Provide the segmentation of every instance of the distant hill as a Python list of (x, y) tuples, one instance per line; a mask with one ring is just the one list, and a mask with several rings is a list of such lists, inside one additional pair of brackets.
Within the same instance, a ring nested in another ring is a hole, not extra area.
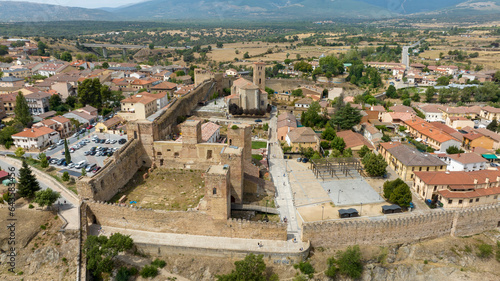
[(456, 5), (468, 1), (466, 0), (391, 0), (359, 0), (394, 12), (401, 14), (410, 14), (417, 13), (434, 11), (449, 7), (452, 7)]
[(31, 22), (50, 21), (93, 20), (111, 20), (115, 19), (115, 15), (105, 11), (94, 9), (90, 9), (44, 4), (26, 2), (10, 1), (0, 1), (0, 22), (14, 22), (27, 21)]
[[(440, 15), (451, 17), (465, 17), (487, 15), (500, 14), (500, 0), (471, 0), (465, 1), (454, 6), (426, 13), (431, 15), (435, 14)], [(497, 19), (500, 19), (500, 15)]]
[(172, 0), (154, 0), (143, 2), (113, 11), (124, 18), (147, 19), (218, 19), (222, 20), (247, 19), (288, 20), (312, 20), (325, 19), (346, 18), (360, 19), (383, 18), (394, 16), (397, 14), (386, 9), (362, 2), (358, 0), (255, 0), (251, 1), (239, 0), (228, 1), (226, 0), (186, 0), (182, 1)]

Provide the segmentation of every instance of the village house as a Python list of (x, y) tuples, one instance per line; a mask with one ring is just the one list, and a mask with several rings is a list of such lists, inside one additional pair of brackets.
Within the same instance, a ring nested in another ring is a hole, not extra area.
[(24, 129), (22, 132), (12, 135), (12, 138), (16, 147), (21, 147), (25, 149), (41, 149), (53, 144), (59, 141), (60, 137), (58, 132), (50, 128), (43, 126), (38, 128), (34, 127), (30, 129), (28, 128)]
[(277, 134), (278, 140), (283, 141), (285, 141), (286, 135), (291, 131), (297, 128), (297, 122), (296, 118), (292, 113), (288, 112), (285, 112), (277, 116)]
[(405, 145), (400, 142), (386, 142), (380, 144), (377, 148), (378, 152), (382, 155), (390, 167), (395, 170), (399, 177), (405, 181), (409, 181), (414, 179), (414, 173), (417, 171), (446, 171), (446, 163), (434, 156), (427, 153), (423, 153), (417, 150), (416, 148)]
[(76, 111), (88, 114), (89, 115), (96, 117), (98, 116), (98, 109), (92, 106), (88, 105), (87, 105), (84, 107), (76, 109)]
[(5, 110), (5, 112), (7, 115), (11, 115), (15, 113), (14, 112), (16, 105), (16, 98), (18, 94), (17, 92), (13, 92), (8, 94), (0, 95), (0, 99), (2, 103)]
[(7, 77), (24, 78), (29, 77), (31, 74), (29, 69), (23, 68), (14, 68), (16, 69), (10, 68), (12, 69), (4, 70), (3, 73), (3, 77)]
[(129, 98), (123, 99), (121, 102), (121, 110), (118, 114), (119, 116), (128, 121), (135, 120), (143, 120), (158, 110), (157, 103), (157, 99), (154, 97), (140, 93), (133, 96)]
[(496, 120), (498, 121), (500, 118), (500, 108), (497, 108), (489, 106), (485, 106), (481, 108), (480, 114), (481, 118), (483, 118), (491, 121)]
[(412, 119), (405, 120), (404, 124), (410, 134), (415, 137), (416, 141), (422, 142), (437, 150), (444, 152), (447, 149), (452, 146), (460, 147), (461, 145), (460, 141), (431, 124), (427, 122), (421, 118), (417, 117), (413, 117)]
[(442, 203), (443, 208), (460, 208), (491, 204), (498, 204), (498, 196), (500, 193), (500, 171), (496, 170), (479, 170), (481, 171), (465, 172), (461, 171), (451, 172), (438, 171), (428, 172), (415, 172), (415, 179), (412, 187), (417, 194), (425, 200), (431, 200), (438, 201)]
[(448, 116), (448, 117), (446, 120), (446, 125), (452, 128), (459, 130), (466, 127), (474, 127), (474, 121), (471, 120), (467, 118), (459, 116), (451, 117), (453, 116)]
[(468, 172), (482, 170), (487, 169), (487, 160), (476, 153), (460, 153), (456, 154), (445, 154), (437, 156), (444, 161), (448, 165), (447, 170), (450, 171), (463, 171)]
[(418, 108), (422, 111), (421, 112), (425, 115), (425, 120), (431, 122), (437, 121), (438, 122), (442, 122), (446, 121), (443, 118), (443, 113), (444, 112), (439, 109), (443, 106), (434, 104), (428, 104), (430, 105), (425, 105)]
[(64, 114), (63, 116), (69, 119), (74, 119), (78, 121), (83, 126), (88, 126), (88, 125), (93, 123), (96, 122), (97, 118), (97, 116), (93, 116), (83, 111), (74, 110)]
[(470, 119), (474, 119), (479, 116), (481, 111), (481, 107), (479, 106), (473, 106), (467, 107), (463, 106), (459, 107), (447, 107), (443, 106), (438, 109), (443, 112), (443, 120), (445, 120), (449, 117), (465, 117), (465, 118), (469, 117)]
[(493, 145), (495, 141), (490, 137), (482, 134), (475, 131), (473, 131), (463, 135), (463, 142), (462, 146), (466, 149), (469, 150), (473, 150), (477, 147), (480, 147), (489, 150), (493, 148)]
[(362, 126), (363, 132), (363, 136), (369, 141), (373, 144), (374, 144), (374, 142), (380, 141), (383, 136), (383, 133), (373, 125), (369, 123), (363, 123)]
[(23, 87), (24, 83), (24, 79), (23, 78), (9, 77), (3, 77), (1, 78), (0, 79), (0, 88), (15, 88), (19, 89), (19, 88)]
[(354, 132), (350, 130), (345, 130), (347, 131), (341, 131), (336, 133), (336, 136), (342, 138), (346, 144), (345, 149), (351, 148), (350, 149), (354, 152), (355, 152), (359, 151), (362, 147), (366, 145), (370, 150), (374, 150), (374, 146), (368, 141), (361, 134)]
[(120, 124), (125, 120), (119, 116), (115, 116), (105, 121), (97, 123), (95, 127), (96, 132), (103, 133), (110, 133), (110, 131), (116, 130)]
[(25, 96), (31, 114), (34, 115), (38, 115), (46, 112), (49, 111), (49, 98), (52, 95), (46, 92), (40, 91)]
[(227, 70), (226, 70), (225, 74), (228, 76), (234, 76), (238, 75), (238, 71), (232, 68)]
[(292, 152), (300, 152), (301, 148), (307, 149), (309, 147), (316, 151), (319, 151), (320, 140), (316, 133), (312, 129), (308, 127), (299, 127), (287, 133), (285, 140), (287, 144), (291, 149)]
[(295, 107), (299, 109), (305, 109), (309, 108), (313, 101), (311, 98), (304, 98), (295, 102)]

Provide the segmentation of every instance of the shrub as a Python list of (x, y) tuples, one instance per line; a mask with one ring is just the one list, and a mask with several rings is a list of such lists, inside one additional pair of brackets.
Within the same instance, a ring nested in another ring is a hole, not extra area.
[(238, 129), (238, 126), (237, 125), (234, 125), (230, 128), (234, 130)]
[(477, 256), (481, 258), (488, 258), (492, 255), (493, 251), (493, 247), (494, 246), (483, 243), (478, 245), (478, 251)]
[(28, 208), (31, 209), (35, 207), (31, 204), (29, 204)]
[(46, 225), (42, 225), (39, 227), (43, 230), (46, 230)]
[(166, 266), (166, 262), (164, 260), (156, 259), (150, 264), (157, 267), (162, 268)]
[(300, 262), (299, 264), (295, 264), (294, 267), (295, 269), (299, 269), (302, 273), (307, 275), (311, 274), (315, 272), (314, 267), (308, 262)]
[(69, 181), (70, 179), (69, 173), (66, 171), (65, 171), (62, 176), (62, 180), (65, 181)]
[(140, 272), (141, 277), (146, 278), (152, 277), (156, 277), (158, 275), (158, 271), (157, 267), (156, 267), (152, 265), (145, 265)]

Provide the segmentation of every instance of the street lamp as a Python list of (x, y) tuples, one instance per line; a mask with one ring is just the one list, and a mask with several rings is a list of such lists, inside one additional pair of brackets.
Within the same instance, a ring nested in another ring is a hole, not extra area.
[(340, 203), (340, 192), (344, 192), (343, 191), (339, 189), (338, 196), (338, 203)]
[(323, 221), (324, 208), (324, 206), (322, 206), (322, 219)]
[(362, 204), (361, 202), (360, 215), (361, 217), (362, 215)]
[(268, 222), (269, 221), (268, 216), (268, 211), (267, 213), (268, 209), (267, 211), (268, 201), (270, 200), (266, 200), (266, 212), (265, 216), (264, 221)]

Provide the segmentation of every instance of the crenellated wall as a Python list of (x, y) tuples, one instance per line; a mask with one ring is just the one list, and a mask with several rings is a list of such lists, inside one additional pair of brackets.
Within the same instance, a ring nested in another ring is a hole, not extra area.
[(86, 208), (86, 212), (89, 222), (97, 223), (101, 225), (147, 231), (156, 232), (211, 236), (216, 236), (227, 237), (286, 241), (287, 235), (286, 224), (282, 223), (264, 222), (254, 222), (237, 219), (216, 220), (205, 213), (193, 211), (165, 211), (148, 209), (131, 206), (123, 206), (118, 204), (104, 203), (93, 201), (86, 201), (81, 208)]
[(500, 205), (495, 206), (489, 206), (453, 211), (439, 211), (423, 214), (411, 214), (395, 218), (373, 219), (365, 218), (330, 221), (324, 222), (304, 223), (302, 230), (302, 241), (310, 241), (315, 246), (332, 246), (341, 247), (358, 244), (369, 244), (384, 245), (398, 243), (414, 242), (419, 240), (439, 237), (449, 235), (462, 236), (475, 234), (498, 227), (500, 220)]

